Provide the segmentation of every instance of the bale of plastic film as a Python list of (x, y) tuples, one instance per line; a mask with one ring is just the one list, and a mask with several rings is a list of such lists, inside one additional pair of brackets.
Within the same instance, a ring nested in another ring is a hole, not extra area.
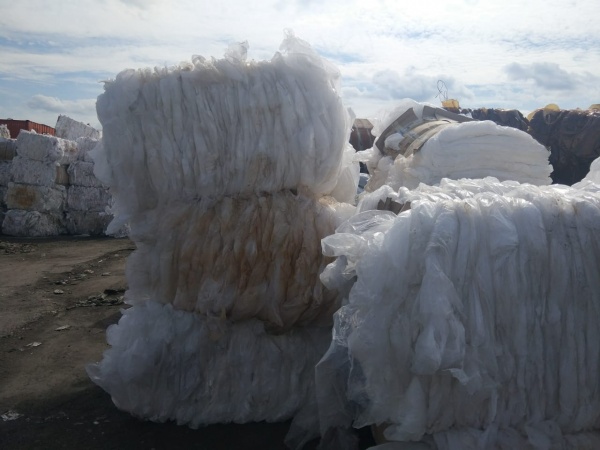
[(116, 201), (115, 209), (129, 216), (175, 199), (195, 200), (199, 197), (271, 193), (290, 188), (317, 196), (331, 193), (338, 183), (350, 130), (349, 116), (338, 94), (339, 71), (333, 65), (319, 56), (307, 43), (289, 35), (270, 61), (248, 61), (239, 46), (229, 50), (224, 59), (207, 59), (200, 56), (174, 67), (123, 71), (113, 80), (105, 82), (105, 91), (97, 100), (98, 117), (103, 127), (103, 145), (94, 152), (95, 174), (111, 189)]
[[(358, 154), (358, 159), (367, 164), (371, 176), (364, 190), (372, 192), (386, 184), (395, 189), (402, 187), (414, 190), (420, 183), (434, 185), (444, 178), (454, 179), (495, 177), (501, 181), (511, 180), (537, 185), (549, 185), (552, 181), (550, 177), (553, 168), (549, 163), (550, 152), (525, 132), (514, 128), (497, 125), (491, 121), (470, 121), (462, 122), (435, 116), (439, 110), (405, 98), (397, 108), (386, 115), (373, 129), (373, 133), (377, 138), (373, 147)], [(408, 117), (395, 133), (384, 132), (395, 123), (394, 118)]]
[(319, 280), (319, 274), (331, 260), (322, 255), (320, 240), (333, 233), (337, 225), (355, 209), (351, 208), (342, 216), (344, 206), (325, 196), (317, 202), (288, 192), (277, 194), (239, 198), (227, 197), (218, 201), (204, 200), (192, 205), (184, 203), (174, 204), (170, 208), (146, 214), (140, 221), (146, 225), (142, 234), (137, 221), (131, 224), (134, 231), (131, 236), (137, 244), (137, 248), (128, 259), (126, 272), (129, 286), (126, 296), (127, 303), (136, 304), (154, 297), (179, 309), (216, 317), (226, 317), (234, 321), (257, 318), (268, 323), (270, 328), (280, 330), (303, 324), (331, 324), (333, 312), (340, 307), (339, 293), (325, 288)]
[(86, 369), (91, 379), (109, 393), (117, 407), (136, 416), (157, 422), (173, 421), (193, 428), (216, 423), (278, 422), (302, 415), (317, 416), (314, 382), (314, 366), (325, 351), (330, 340), (330, 328), (301, 327), (280, 336), (267, 333), (262, 321), (252, 320), (237, 324), (218, 318), (212, 318), (173, 309), (171, 305), (164, 305), (157, 302), (147, 302), (125, 310), (118, 324), (111, 325), (107, 332), (107, 340), (111, 347), (107, 349), (101, 362), (88, 365)]
[[(541, 186), (485, 180), (448, 181), (420, 197), (413, 195), (410, 208), (396, 216), (389, 211), (366, 210), (339, 227), (341, 236), (324, 238), (323, 247), (339, 257), (321, 276), (326, 285), (337, 286), (350, 280), (346, 304), (336, 314), (331, 348), (317, 366), (317, 389), (322, 436), (335, 436), (334, 430), (371, 425), (383, 425), (385, 439), (401, 442), (415, 441), (432, 442), (440, 449), (512, 448), (595, 448), (600, 442), (600, 348), (595, 344), (599, 338), (600, 258), (600, 193), (591, 187)], [(337, 448), (329, 440), (322, 448)]]

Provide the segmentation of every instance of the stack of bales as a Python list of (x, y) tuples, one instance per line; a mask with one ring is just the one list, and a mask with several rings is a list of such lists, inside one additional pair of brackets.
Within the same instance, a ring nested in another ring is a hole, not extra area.
[(56, 127), (56, 135), (61, 138), (76, 142), (78, 150), (78, 158), (69, 165), (67, 171), (69, 179), (69, 185), (67, 189), (67, 206), (65, 214), (65, 223), (69, 234), (90, 234), (94, 235), (103, 234), (112, 218), (106, 211), (111, 202), (111, 196), (107, 187), (103, 185), (93, 173), (94, 165), (90, 153), (96, 146), (101, 138), (101, 133), (93, 127), (72, 119), (64, 115), (60, 115), (57, 120)]
[(65, 116), (59, 116), (56, 128), (56, 137), (22, 130), (16, 141), (6, 140), (0, 141), (0, 151), (7, 162), (0, 165), (0, 189), (6, 185), (4, 197), (7, 210), (2, 227), (3, 234), (19, 236), (53, 236), (63, 234), (102, 234), (112, 217), (105, 212), (112, 200), (108, 190), (93, 174), (93, 161), (88, 153), (97, 145), (101, 133), (91, 127), (80, 123)]
[(3, 233), (18, 236), (52, 236), (66, 233), (64, 214), (67, 198), (67, 188), (68, 182), (67, 165), (77, 159), (77, 145), (73, 142), (47, 135), (43, 135), (33, 132), (21, 131), (16, 141), (16, 155), (12, 161), (10, 174), (12, 181), (8, 183), (5, 199), (8, 210), (3, 223)]
[(246, 45), (233, 46), (222, 61), (197, 57), (179, 67), (124, 71), (107, 84), (96, 105), (103, 128), (103, 147), (95, 151), (96, 173), (112, 189), (117, 224), (127, 221), (137, 248), (128, 261), (126, 301), (133, 305), (107, 334), (110, 348), (101, 362), (88, 368), (91, 378), (110, 393), (117, 407), (152, 420), (174, 420), (194, 426), (219, 422), (277, 421), (295, 417), (298, 427), (316, 430), (314, 366), (329, 343), (332, 314), (340, 305), (340, 295), (323, 287), (318, 276), (329, 260), (322, 257), (320, 241), (355, 210), (347, 201), (355, 198), (359, 168), (350, 162), (354, 152), (347, 142), (351, 124), (337, 92), (338, 71), (301, 41), (290, 35), (271, 61), (245, 62)]
[(328, 437), (321, 447), (334, 450), (354, 448), (344, 439), (343, 427), (381, 426), (386, 440), (405, 442), (388, 448), (409, 448), (408, 441), (424, 441), (413, 448), (446, 449), (600, 449), (600, 348), (593, 344), (599, 340), (600, 258), (600, 159), (586, 179), (572, 188), (564, 186), (537, 186), (493, 179), (444, 180), (437, 186), (420, 185), (416, 190), (399, 189), (395, 201), (411, 207), (397, 216), (389, 211), (363, 210), (322, 241), (326, 253), (340, 257), (324, 271), (322, 279), (326, 285), (343, 286), (348, 293), (346, 304), (336, 314), (335, 337), (328, 352), (316, 369), (322, 435)]

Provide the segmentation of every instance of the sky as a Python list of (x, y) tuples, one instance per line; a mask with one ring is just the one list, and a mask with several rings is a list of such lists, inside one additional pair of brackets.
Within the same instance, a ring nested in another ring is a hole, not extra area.
[(248, 59), (269, 60), (278, 51), (287, 29), (310, 44), (318, 53), (336, 65), (341, 73), (341, 98), (357, 117), (375, 120), (404, 98), (438, 104), (445, 98), (457, 99), (463, 108), (516, 108), (525, 114), (553, 102), (564, 109), (585, 108), (600, 101), (600, 0), (446, 0), (442, 1), (260, 0), (249, 1), (161, 0), (59, 0), (55, 2), (35, 0), (0, 0), (0, 118), (27, 119), (54, 127), (60, 113), (100, 129), (95, 109), (96, 98), (103, 92), (103, 81), (111, 79), (124, 69), (175, 65), (196, 55), (221, 59), (230, 44), (247, 40), (249, 44)]

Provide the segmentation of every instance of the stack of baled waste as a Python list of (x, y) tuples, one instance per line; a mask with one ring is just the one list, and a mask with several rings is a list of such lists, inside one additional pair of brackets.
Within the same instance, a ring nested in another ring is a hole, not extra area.
[(410, 208), (399, 214), (371, 209), (366, 201), (362, 210), (338, 228), (336, 234), (322, 240), (325, 254), (338, 258), (322, 274), (325, 285), (348, 292), (344, 305), (336, 314), (332, 345), (316, 369), (322, 434), (328, 437), (322, 448), (349, 448), (344, 430), (374, 424), (389, 441), (419, 441), (427, 449), (600, 448), (600, 327), (600, 225), (600, 161), (596, 162), (587, 178), (576, 186), (536, 186), (494, 179), (442, 180), (438, 187), (422, 185), (414, 191), (374, 192), (376, 199), (386, 196)]
[(340, 307), (340, 294), (323, 288), (318, 276), (329, 260), (322, 256), (319, 242), (355, 211), (354, 203), (358, 179), (358, 166), (352, 162), (354, 151), (349, 145), (350, 119), (338, 95), (338, 70), (302, 41), (289, 34), (271, 61), (246, 61), (247, 44), (232, 45), (223, 59), (197, 57), (176, 67), (124, 71), (107, 84), (96, 105), (103, 128), (102, 147), (94, 152), (95, 174), (109, 186), (114, 197), (115, 228), (127, 221), (136, 249), (128, 260), (126, 302), (133, 305), (106, 333), (110, 347), (99, 364), (87, 366), (91, 379), (110, 393), (117, 407), (154, 421), (171, 420), (194, 427), (209, 423), (294, 420), (297, 432), (288, 442), (295, 447), (318, 432), (313, 368), (329, 344), (333, 312)]
[(76, 143), (78, 151), (77, 158), (68, 165), (67, 170), (69, 185), (67, 189), (67, 199), (65, 215), (65, 222), (68, 234), (89, 234), (96, 235), (103, 234), (112, 219), (112, 215), (106, 211), (110, 209), (111, 199), (109, 191), (96, 177), (93, 172), (94, 164), (90, 154), (101, 139), (101, 132), (91, 126), (73, 119), (65, 115), (59, 115), (55, 128), (57, 137)]
[(10, 172), (11, 181), (8, 185), (5, 199), (8, 210), (2, 225), (2, 233), (17, 236), (52, 236), (66, 233), (64, 215), (67, 199), (67, 189), (68, 181), (67, 166), (77, 159), (77, 146), (75, 142), (27, 131), (21, 130), (16, 141), (16, 155), (12, 161)]
[[(371, 192), (384, 185), (397, 189), (402, 186), (413, 189), (421, 183), (435, 185), (443, 178), (459, 179), (468, 178), (495, 177), (501, 181), (510, 180), (537, 185), (550, 185), (552, 168), (548, 161), (550, 152), (524, 131), (498, 125), (491, 121), (461, 121), (470, 120), (463, 116), (446, 114), (460, 121), (447, 119), (443, 112), (428, 118), (427, 111), (436, 111), (435, 107), (405, 99), (392, 111), (376, 122), (372, 132), (376, 136), (375, 145), (371, 149), (359, 152), (358, 159), (366, 164), (371, 175), (365, 190)], [(408, 118), (404, 123), (397, 123), (403, 117)]]
[(6, 180), (6, 192), (4, 197), (8, 211), (2, 226), (3, 234), (18, 236), (52, 236), (64, 234), (103, 234), (112, 217), (106, 210), (110, 207), (111, 197), (106, 187), (102, 185), (93, 172), (93, 161), (90, 156), (90, 151), (99, 143), (100, 131), (62, 115), (58, 119), (56, 128), (57, 136), (44, 135), (22, 130), (16, 141), (8, 140), (0, 142), (0, 149), (8, 161), (0, 166), (0, 185)]

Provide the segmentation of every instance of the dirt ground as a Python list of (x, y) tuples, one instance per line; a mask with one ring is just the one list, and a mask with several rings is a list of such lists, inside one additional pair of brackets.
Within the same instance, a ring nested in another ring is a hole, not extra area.
[[(271, 423), (214, 425), (195, 430), (170, 423), (158, 424), (140, 420), (116, 409), (107, 393), (90, 381), (85, 372), (85, 364), (101, 361), (103, 351), (108, 347), (105, 338), (106, 328), (119, 320), (124, 305), (122, 300), (126, 285), (124, 270), (126, 257), (135, 249), (133, 243), (127, 239), (72, 237), (53, 239), (20, 239), (0, 236), (0, 450), (33, 449), (184, 449), (231, 450), (239, 449), (284, 450), (284, 438), (290, 423)], [(369, 434), (361, 430), (361, 449), (373, 445)], [(314, 442), (307, 445), (307, 449), (315, 448)]]

